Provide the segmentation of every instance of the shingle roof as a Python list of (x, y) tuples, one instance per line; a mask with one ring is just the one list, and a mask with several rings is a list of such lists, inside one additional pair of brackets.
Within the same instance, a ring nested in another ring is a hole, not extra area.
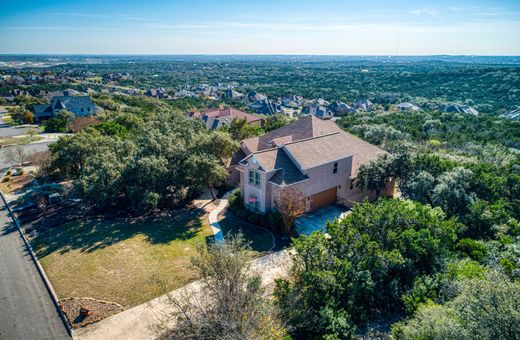
[(224, 109), (210, 109), (202, 112), (201, 115), (205, 115), (209, 117), (215, 118), (230, 117), (238, 119), (245, 119), (249, 123), (262, 120), (261, 118), (244, 112), (233, 108), (226, 108)]
[(262, 151), (250, 155), (242, 161), (248, 161), (250, 160), (259, 164), (261, 170), (268, 172), (276, 171), (274, 175), (269, 180), (269, 181), (279, 185), (290, 184), (309, 178), (301, 172), (295, 165), (291, 159), (289, 158), (284, 150), (280, 148)]
[(358, 167), (362, 164), (367, 164), (379, 154), (387, 153), (385, 151), (347, 132), (342, 131), (322, 136), (299, 141), (287, 144), (284, 147), (295, 160), (302, 166), (304, 170), (311, 168), (350, 156), (354, 156), (353, 165), (353, 172), (357, 173)]
[(90, 108), (93, 114), (95, 111), (95, 107), (90, 97), (88, 96), (54, 96), (51, 101), (51, 108), (61, 109), (76, 110), (83, 108)]
[(254, 152), (269, 149), (274, 147), (273, 141), (277, 144), (281, 144), (326, 134), (333, 132), (342, 131), (333, 121), (325, 121), (313, 116), (308, 116), (277, 129), (259, 137), (255, 137), (243, 140), (242, 142), (250, 152)]
[[(323, 121), (312, 116), (308, 116), (295, 122), (273, 131), (263, 136), (241, 141), (253, 152), (243, 160), (245, 161), (252, 159), (258, 163), (261, 169), (268, 172), (278, 170), (269, 181), (280, 185), (294, 183), (307, 178), (303, 171), (317, 166), (353, 156), (352, 175), (356, 177), (360, 165), (368, 163), (380, 154), (387, 152), (353, 135), (342, 130), (332, 121)], [(274, 137), (274, 143), (269, 144), (268, 141)]]

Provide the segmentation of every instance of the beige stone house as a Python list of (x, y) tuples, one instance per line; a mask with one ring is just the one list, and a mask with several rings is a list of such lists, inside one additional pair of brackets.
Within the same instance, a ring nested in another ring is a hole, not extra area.
[[(360, 164), (366, 164), (385, 151), (342, 130), (331, 120), (324, 121), (313, 116), (308, 116), (264, 135), (241, 141), (241, 149), (235, 156), (234, 169), (230, 166), (230, 179), (234, 178), (238, 180), (244, 200), (244, 204), (254, 211), (266, 212), (276, 208), (275, 198), (279, 189), (285, 186), (293, 186), (299, 190), (306, 199), (306, 211), (314, 211), (331, 204), (341, 204), (349, 206), (366, 198), (373, 201), (377, 194), (360, 189), (354, 184)], [(387, 190), (383, 195), (393, 195), (394, 181), (389, 181)]]

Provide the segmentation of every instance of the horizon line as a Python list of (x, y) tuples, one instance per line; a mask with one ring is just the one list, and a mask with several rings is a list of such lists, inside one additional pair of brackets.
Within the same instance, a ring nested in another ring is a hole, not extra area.
[(439, 56), (448, 57), (520, 57), (520, 55), (506, 54), (405, 54), (401, 55), (383, 54), (311, 54), (289, 53), (281, 53), (277, 54), (269, 53), (153, 53), (149, 54), (145, 53), (0, 53), (0, 56), (341, 56), (364, 57), (441, 57)]

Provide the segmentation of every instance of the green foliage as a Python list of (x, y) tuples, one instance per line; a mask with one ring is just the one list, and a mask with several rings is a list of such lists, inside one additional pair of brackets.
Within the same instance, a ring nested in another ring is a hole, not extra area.
[(65, 110), (58, 111), (57, 117), (49, 119), (46, 123), (45, 128), (45, 132), (49, 133), (58, 132), (64, 133), (69, 131), (71, 123), (74, 115), (70, 112)]
[(71, 137), (64, 137), (51, 147), (52, 159), (51, 169), (64, 176), (77, 179), (77, 184), (84, 198), (99, 208), (115, 205), (119, 207), (129, 206), (139, 213), (178, 203), (195, 194), (207, 186), (217, 186), (224, 182), (228, 172), (220, 160), (230, 156), (237, 146), (226, 133), (209, 131), (178, 113), (157, 113), (148, 115), (145, 122), (130, 130), (118, 123), (109, 121), (81, 132)]
[(401, 339), (515, 339), (520, 333), (520, 285), (516, 282), (512, 282), (502, 275), (492, 273), (484, 279), (473, 279), (461, 281), (461, 293), (453, 300), (444, 305), (426, 304), (419, 309), (414, 317), (406, 322), (395, 324), (392, 328), (393, 337)]
[(255, 136), (261, 135), (262, 130), (260, 127), (249, 125), (246, 119), (233, 119), (230, 125), (225, 127), (224, 130), (228, 132), (234, 140), (239, 141)]
[(469, 189), (474, 176), (473, 172), (462, 167), (459, 167), (442, 174), (438, 179), (438, 183), (433, 190), (431, 199), (433, 204), (440, 207), (450, 216), (461, 214), (465, 213), (470, 205), (474, 202), (475, 196)]
[(127, 137), (128, 131), (126, 127), (120, 124), (113, 121), (108, 121), (97, 125), (93, 128), (99, 131), (104, 135), (109, 136), (115, 136), (121, 139), (123, 139)]
[(398, 312), (404, 309), (401, 297), (404, 292), (411, 288), (415, 279), (422, 275), (432, 274), (440, 270), (453, 248), (459, 228), (458, 223), (452, 219), (448, 220), (440, 209), (433, 209), (416, 202), (388, 199), (379, 201), (375, 204), (364, 203), (356, 205), (353, 210), (343, 221), (327, 225), (329, 238), (320, 233), (315, 233), (309, 237), (301, 237), (294, 241), (295, 253), (293, 271), (293, 276), (290, 281), (279, 281), (275, 293), (281, 307), (289, 322), (296, 330), (296, 334), (308, 334), (312, 336), (340, 335), (336, 333), (329, 333), (330, 327), (327, 310), (344, 311), (343, 317), (349, 315), (353, 325), (362, 326), (368, 321), (381, 314)]
[(480, 241), (476, 241), (468, 238), (465, 238), (458, 241), (455, 248), (460, 252), (465, 255), (476, 261), (480, 262), (484, 261), (488, 254), (488, 248), (484, 243)]

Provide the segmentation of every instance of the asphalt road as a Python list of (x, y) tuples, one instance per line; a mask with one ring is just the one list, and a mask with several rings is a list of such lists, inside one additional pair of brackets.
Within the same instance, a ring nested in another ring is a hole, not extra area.
[(37, 269), (17, 229), (10, 218), (4, 204), (0, 199), (0, 339), (70, 339), (63, 323), (56, 309)]
[(4, 125), (0, 125), (0, 137), (8, 137), (24, 135), (30, 130), (34, 130), (37, 128), (19, 127), (13, 127)]

